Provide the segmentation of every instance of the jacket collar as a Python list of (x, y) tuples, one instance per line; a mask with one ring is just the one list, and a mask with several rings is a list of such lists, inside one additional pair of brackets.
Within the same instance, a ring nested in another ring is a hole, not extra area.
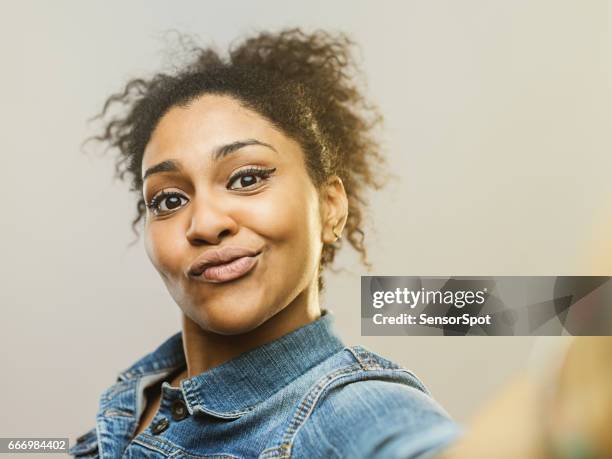
[[(216, 417), (227, 419), (238, 418), (252, 410), (260, 403), (267, 399), (310, 369), (344, 348), (344, 344), (334, 330), (335, 316), (331, 311), (324, 309), (320, 318), (289, 333), (273, 341), (246, 352), (220, 365), (181, 382), (181, 389), (190, 414), (200, 411)], [(164, 372), (169, 373), (186, 365), (181, 331), (170, 337), (156, 349), (119, 374), (119, 380), (126, 380), (151, 374)]]

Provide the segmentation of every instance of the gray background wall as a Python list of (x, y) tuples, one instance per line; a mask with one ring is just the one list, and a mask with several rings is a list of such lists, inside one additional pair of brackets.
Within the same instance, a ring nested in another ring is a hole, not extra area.
[[(2, 370), (0, 436), (76, 436), (93, 427), (99, 394), (114, 381), (115, 374), (180, 328), (178, 310), (146, 257), (141, 243), (129, 248), (134, 202), (125, 185), (114, 181), (112, 157), (79, 153), (79, 144), (92, 130), (85, 123), (127, 79), (160, 69), (165, 58), (162, 32), (170, 28), (197, 33), (202, 40), (223, 47), (233, 38), (255, 30), (297, 25), (345, 30), (360, 44), (370, 98), (378, 103), (386, 118), (385, 143), (390, 163), (401, 179), (371, 198), (372, 212), (367, 234), (375, 275), (612, 275), (611, 215), (612, 48), (610, 3), (603, 1), (420, 1), (395, 2), (317, 1), (304, 2), (168, 1), (3, 1), (0, 19), (1, 82), (0, 87), (1, 216), (0, 363)], [(348, 250), (337, 262), (347, 270), (329, 277), (329, 290), (323, 304), (336, 312), (339, 330), (349, 344), (361, 343), (415, 370), (451, 414), (463, 421), (527, 361), (534, 345), (534, 338), (493, 338), (361, 337), (359, 326), (359, 276), (367, 273)]]

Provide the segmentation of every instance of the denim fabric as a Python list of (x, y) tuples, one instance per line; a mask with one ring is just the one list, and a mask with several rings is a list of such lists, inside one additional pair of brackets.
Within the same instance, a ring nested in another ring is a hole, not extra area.
[[(116, 382), (102, 394), (95, 427), (79, 438), (69, 451), (74, 457), (117, 458), (290, 458), (418, 458), (429, 457), (458, 437), (462, 430), (432, 398), (429, 392), (411, 372), (361, 346), (345, 346), (333, 329), (334, 314), (326, 309), (320, 318), (274, 341), (247, 352), (221, 365), (182, 381), (178, 389), (163, 381), (160, 407), (149, 427), (133, 439), (137, 421), (145, 408), (144, 389), (186, 365), (180, 332), (170, 337), (156, 349), (119, 374)], [(177, 399), (183, 401), (187, 408), (186, 418), (178, 420), (172, 416), (171, 406)], [(151, 430), (162, 422), (166, 430)]]

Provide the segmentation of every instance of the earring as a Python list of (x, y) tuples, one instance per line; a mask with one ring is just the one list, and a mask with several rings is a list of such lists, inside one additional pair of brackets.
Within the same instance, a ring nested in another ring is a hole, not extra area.
[(337, 232), (336, 228), (333, 228), (333, 233), (337, 240), (342, 238), (341, 234), (337, 234)]

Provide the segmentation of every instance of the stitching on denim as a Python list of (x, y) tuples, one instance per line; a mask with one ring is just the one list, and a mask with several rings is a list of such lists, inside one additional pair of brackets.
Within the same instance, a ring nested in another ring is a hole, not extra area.
[(344, 348), (348, 351), (349, 351), (365, 371), (368, 369), (368, 365), (366, 361), (362, 358), (362, 354), (355, 349), (355, 346), (351, 347)]
[(184, 363), (180, 362), (178, 364), (174, 357), (166, 357), (166, 358), (150, 363), (153, 367), (152, 369), (146, 370), (147, 362), (140, 365), (131, 367), (119, 372), (116, 379), (123, 381), (128, 381), (138, 377), (162, 372), (173, 371), (185, 365)]
[(237, 418), (254, 410), (254, 406), (250, 406), (241, 411), (235, 410), (221, 413), (210, 409), (203, 406), (197, 393), (192, 387), (189, 381), (187, 380), (182, 383), (183, 390), (183, 394), (186, 400), (201, 412), (224, 419), (232, 419)]
[(406, 381), (410, 386), (420, 390), (427, 395), (432, 396), (428, 389), (424, 386), (418, 377), (411, 371), (398, 365), (391, 361), (383, 361), (375, 360), (377, 355), (360, 345), (344, 348), (351, 352), (360, 363), (365, 371), (391, 371), (397, 373), (403, 373), (408, 376), (407, 381)]
[(144, 442), (136, 436), (132, 441), (145, 447), (149, 447), (158, 451), (168, 458), (172, 457), (178, 454), (184, 455), (196, 459), (239, 459), (238, 457), (225, 453), (214, 453), (210, 455), (195, 455), (187, 451), (175, 444), (167, 440), (147, 434), (143, 432), (139, 436), (152, 440), (161, 444), (167, 448), (173, 450), (172, 454), (171, 452), (162, 449), (158, 446)]
[(240, 417), (253, 411), (255, 406), (248, 406), (245, 410), (241, 411), (236, 410), (234, 411), (220, 412), (209, 409), (198, 403), (198, 407), (202, 412), (224, 419), (234, 419)]
[(376, 355), (369, 350), (360, 345), (357, 345), (344, 348), (351, 353), (354, 357), (360, 364), (364, 370), (387, 369), (399, 369), (400, 367), (392, 362), (387, 362), (378, 360)]
[(377, 360), (381, 357), (366, 348), (360, 345), (344, 348), (347, 350), (357, 359), (362, 366), (364, 370), (400, 370), (410, 376), (414, 379), (413, 383), (421, 390), (427, 394), (431, 395), (427, 388), (421, 383), (417, 375), (413, 372), (391, 361), (385, 360)]
[(132, 386), (131, 382), (120, 382), (122, 383), (117, 383), (113, 385), (105, 392), (104, 392), (102, 396), (104, 401), (109, 401), (116, 397), (119, 394), (129, 390)]
[(356, 345), (347, 348), (363, 366), (364, 370), (389, 370), (398, 371), (402, 373), (406, 373), (410, 378), (410, 385), (415, 387), (431, 397), (431, 393), (422, 383), (416, 374), (409, 370), (393, 362), (379, 356), (361, 345)]
[(114, 408), (110, 408), (106, 410), (105, 410), (103, 414), (106, 417), (113, 417), (117, 416), (124, 417), (134, 417), (134, 413), (123, 410)]
[[(131, 443), (135, 443), (144, 447), (155, 451), (161, 454), (166, 457), (169, 457), (169, 453), (156, 445), (151, 444), (140, 440), (138, 438), (134, 438)], [(154, 439), (160, 442), (164, 442), (163, 441), (159, 439)], [(143, 436), (148, 436), (145, 434), (143, 434)]]
[(270, 459), (279, 457), (279, 454), (278, 447), (274, 446), (275, 447), (269, 447), (262, 451), (258, 457), (258, 459)]
[(344, 348), (358, 360), (356, 364), (340, 368), (320, 379), (309, 391), (306, 397), (297, 408), (289, 425), (283, 436), (279, 446), (265, 450), (259, 457), (263, 459), (273, 458), (286, 459), (290, 458), (295, 439), (299, 430), (309, 418), (318, 402), (326, 391), (331, 388), (333, 384), (345, 377), (357, 375), (362, 368), (365, 372), (380, 371), (390, 372), (387, 376), (391, 377), (395, 374), (402, 374), (407, 375), (409, 385), (422, 390), (427, 394), (422, 385), (413, 373), (406, 369), (398, 366), (392, 362), (388, 364), (375, 360), (375, 354), (359, 345)]
[(351, 375), (362, 368), (358, 365), (350, 365), (338, 369), (320, 379), (310, 390), (298, 407), (284, 435), (280, 445), (277, 449), (279, 454), (278, 458), (290, 458), (294, 440), (299, 430), (309, 417), (325, 389), (329, 387), (331, 383), (345, 376)]
[[(299, 419), (300, 409), (295, 414), (291, 424), (283, 437), (283, 441), (277, 449), (279, 454), (278, 456), (271, 456), (283, 459), (290, 459), (294, 442), (299, 430), (309, 418), (319, 400), (322, 398), (323, 394), (333, 387), (333, 385), (343, 378), (358, 375), (360, 369), (356, 364), (350, 367), (346, 367), (347, 370), (358, 370), (356, 371), (347, 371), (342, 374), (336, 375), (326, 383), (323, 387), (319, 388), (319, 392), (316, 397), (313, 397), (313, 403), (306, 415), (302, 420)], [(412, 376), (412, 373), (402, 368), (387, 368), (377, 365), (376, 368), (372, 367), (365, 371), (383, 371), (391, 373), (384, 375), (390, 377), (394, 374), (401, 373), (407, 374)], [(415, 382), (409, 377), (410, 386), (413, 387)], [(329, 375), (341, 372), (339, 370)], [(415, 388), (420, 389), (421, 385), (419, 385)], [(305, 405), (305, 401), (300, 405)]]
[[(182, 451), (181, 449), (180, 454), (191, 458), (198, 459), (239, 459), (237, 456), (229, 455), (225, 453), (219, 454), (207, 455), (203, 456), (199, 455), (194, 455), (183, 450)], [(178, 450), (177, 453), (178, 455)]]

